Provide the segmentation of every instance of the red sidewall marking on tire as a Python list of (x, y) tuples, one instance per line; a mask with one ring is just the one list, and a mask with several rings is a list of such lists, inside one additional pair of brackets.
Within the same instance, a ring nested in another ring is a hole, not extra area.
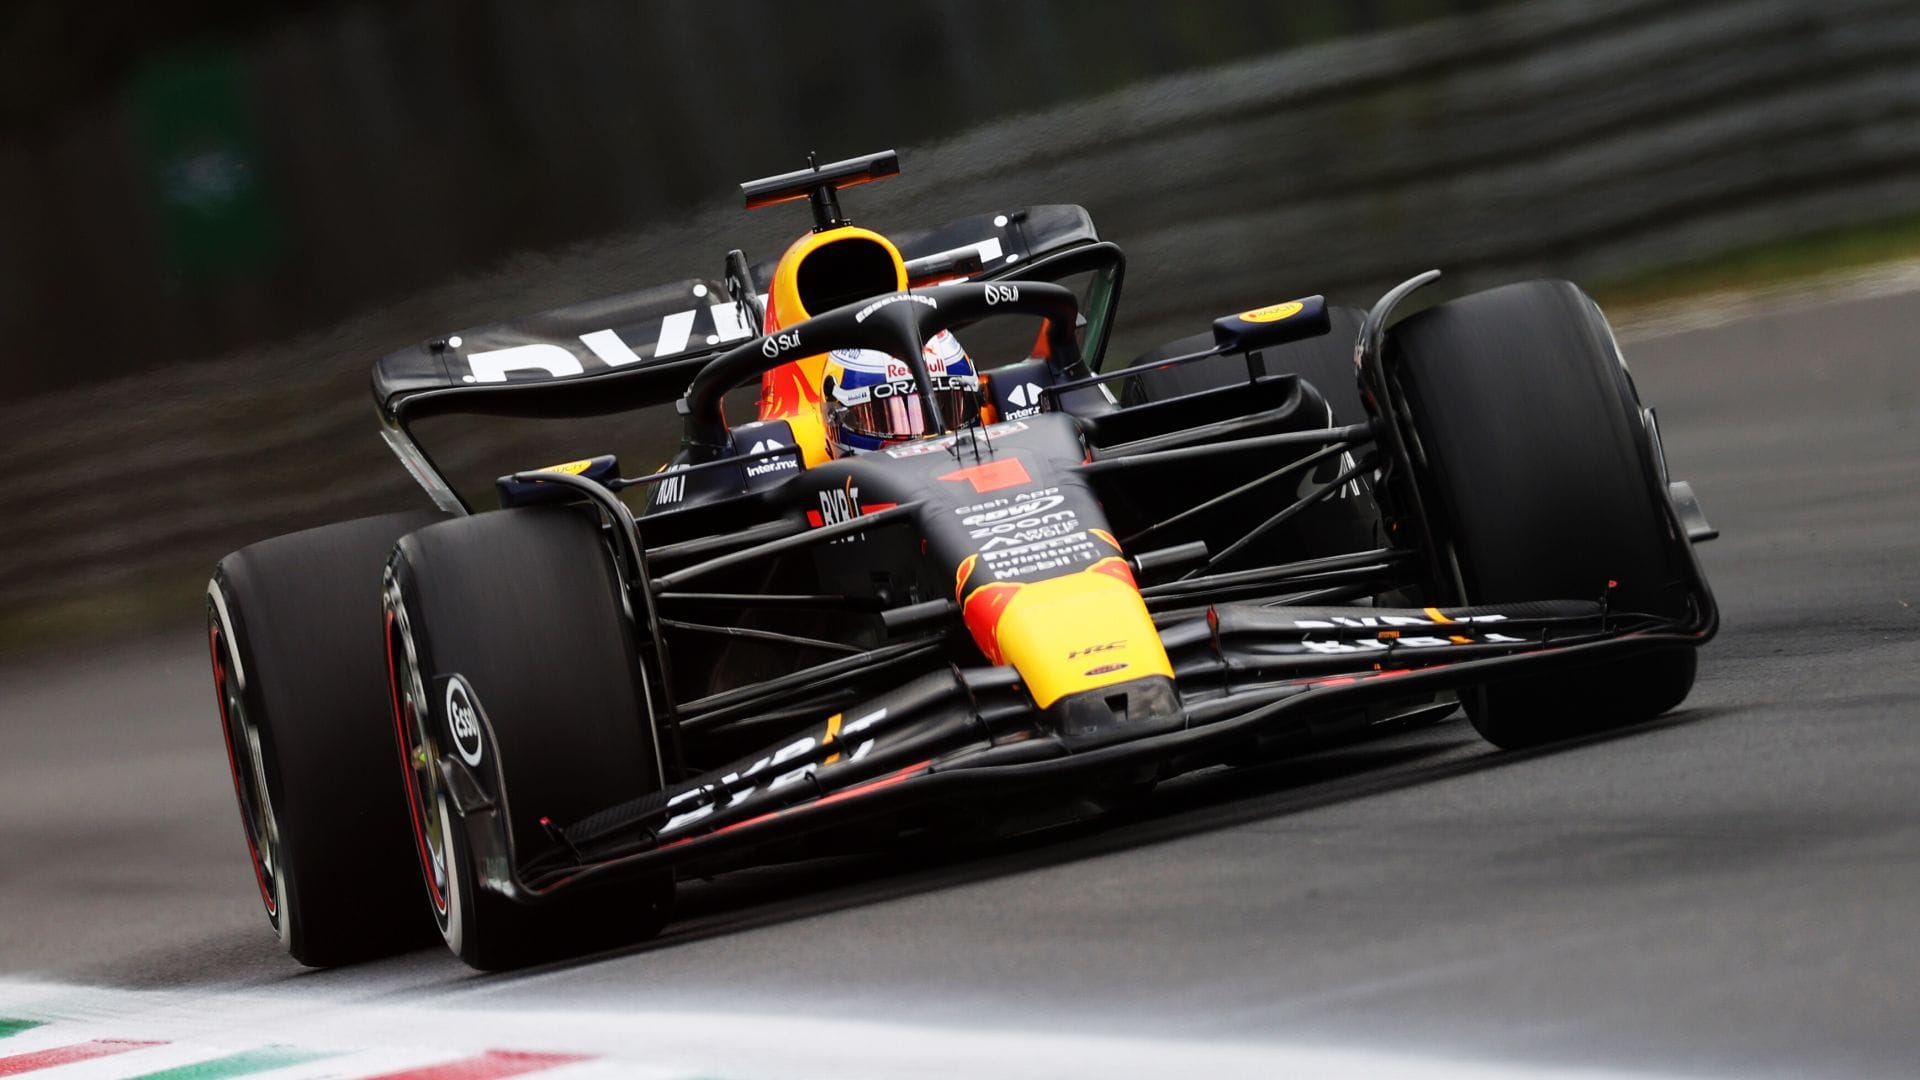
[(406, 715), (401, 705), (402, 693), (397, 680), (397, 667), (394, 654), (394, 643), (396, 620), (393, 611), (385, 614), (385, 642), (390, 696), (394, 717), (398, 751), (410, 809), (410, 825), (415, 839), (420, 865), (436, 912), (445, 917), (448, 911), (447, 902), (434, 876), (421, 807), (421, 796), (417, 791), (415, 772), (410, 757), (411, 748), (407, 730)]
[(237, 800), (240, 804), (251, 863), (267, 911), (271, 919), (278, 919), (277, 901), (266, 881), (263, 865), (254, 836), (255, 816), (247, 807), (233, 742), (234, 733), (227, 705), (226, 681), (227, 673), (220, 657), (221, 628), (217, 621), (209, 629), (210, 650), (225, 747)]

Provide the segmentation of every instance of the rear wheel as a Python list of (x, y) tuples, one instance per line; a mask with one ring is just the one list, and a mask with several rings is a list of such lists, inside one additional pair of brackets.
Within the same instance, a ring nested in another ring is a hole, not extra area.
[[(672, 894), (671, 876), (573, 886), (544, 904), (523, 904), (481, 887), (476, 859), (437, 766), (444, 754), (455, 753), (490, 786), (497, 770), (509, 815), (507, 824), (520, 865), (556, 850), (552, 829), (609, 806), (659, 791), (659, 764), (641, 707), (634, 637), (619, 600), (620, 584), (596, 525), (581, 513), (561, 507), (481, 513), (403, 537), (390, 558), (386, 594), (392, 697), (414, 843), (437, 924), (448, 946), (474, 967), (489, 970), (520, 966), (620, 944), (658, 931)], [(461, 675), (490, 723), (491, 744), (483, 745), (469, 726), (456, 733), (451, 704), (455, 686), (440, 679)]]
[[(1467, 604), (1606, 597), (1611, 609), (1679, 617), (1689, 605), (1677, 537), (1659, 502), (1657, 476), (1637, 397), (1604, 319), (1590, 299), (1570, 282), (1538, 281), (1512, 285), (1454, 300), (1410, 317), (1390, 331), (1390, 369), (1407, 410), (1406, 427), (1422, 497), (1456, 581), (1441, 583), (1450, 600)], [(1689, 693), (1696, 668), (1693, 648), (1644, 654), (1543, 678), (1495, 683), (1462, 696), (1475, 726), (1489, 741), (1504, 747), (1530, 745), (1651, 717), (1677, 705)]]
[(433, 513), (405, 513), (340, 523), (260, 542), (232, 553), (219, 563), (208, 589), (208, 637), (222, 728), (252, 866), (270, 923), (294, 959), (311, 966), (333, 965), (417, 947), (433, 940), (431, 924), (422, 917), (410, 837), (397, 822), (406, 796), (391, 768), (385, 662), (379, 635), (381, 566), (396, 538), (441, 516)]

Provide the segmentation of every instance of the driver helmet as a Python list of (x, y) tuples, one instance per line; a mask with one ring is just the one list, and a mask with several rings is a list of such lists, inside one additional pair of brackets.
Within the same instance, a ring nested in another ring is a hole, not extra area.
[(948, 426), (947, 432), (930, 431), (930, 413), (922, 405), (920, 388), (908, 364), (886, 353), (864, 349), (837, 349), (827, 353), (821, 398), (829, 445), (841, 453), (862, 453), (921, 436), (951, 432), (976, 422), (980, 412), (980, 383), (971, 360), (954, 335), (942, 329), (925, 344), (923, 354), (939, 409)]

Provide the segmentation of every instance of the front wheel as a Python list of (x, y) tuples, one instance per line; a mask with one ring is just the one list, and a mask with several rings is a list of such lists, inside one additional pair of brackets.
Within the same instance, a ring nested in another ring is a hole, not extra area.
[[(485, 887), (460, 814), (442, 780), (442, 758), (455, 757), (505, 804), (516, 858), (522, 865), (556, 851), (554, 828), (621, 802), (659, 792), (661, 778), (652, 734), (645, 721), (632, 629), (619, 600), (619, 581), (595, 522), (572, 508), (535, 508), (487, 513), (451, 521), (404, 536), (389, 559), (385, 593), (393, 716), (415, 845), (435, 919), (449, 948), (482, 971), (511, 968), (629, 942), (655, 932), (663, 922), (674, 885), (670, 876), (571, 887), (548, 903), (524, 905)], [(491, 727), (476, 725), (481, 712)]]
[[(1434, 538), (1455, 580), (1439, 583), (1443, 602), (1474, 604), (1605, 597), (1612, 610), (1681, 617), (1690, 605), (1682, 537), (1671, 527), (1637, 396), (1603, 317), (1589, 297), (1567, 281), (1536, 281), (1510, 285), (1451, 301), (1411, 316), (1389, 332), (1388, 367), (1403, 402), (1410, 453)], [(1690, 692), (1696, 668), (1693, 647), (1637, 655), (1542, 678), (1502, 681), (1462, 695), (1470, 716), (1481, 735), (1502, 748), (1531, 745), (1652, 717), (1677, 705)]]

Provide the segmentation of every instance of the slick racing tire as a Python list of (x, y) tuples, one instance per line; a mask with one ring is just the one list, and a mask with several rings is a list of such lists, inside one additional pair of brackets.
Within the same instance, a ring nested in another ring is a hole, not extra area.
[[(1363, 313), (1350, 307), (1329, 305), (1327, 309), (1331, 328), (1327, 334), (1261, 349), (1267, 372), (1297, 374), (1319, 391), (1333, 410), (1332, 427), (1366, 422), (1369, 418), (1360, 397), (1353, 354)], [(1129, 403), (1156, 401), (1246, 382), (1245, 363), (1238, 360), (1203, 360), (1162, 371), (1143, 372), (1128, 386)], [(1159, 346), (1134, 360), (1130, 366), (1136, 367), (1213, 347), (1214, 339), (1208, 332)]]
[[(1435, 539), (1457, 580), (1441, 583), (1442, 600), (1471, 604), (1606, 597), (1610, 610), (1680, 617), (1689, 609), (1680, 546), (1660, 499), (1655, 462), (1632, 383), (1599, 308), (1571, 282), (1534, 280), (1474, 294), (1413, 315), (1389, 331), (1388, 357), (1418, 483)], [(1461, 695), (1475, 728), (1493, 744), (1508, 748), (1542, 743), (1653, 717), (1677, 705), (1690, 691), (1696, 668), (1692, 647), (1648, 653), (1540, 678), (1495, 683)]]
[(222, 729), (252, 866), (270, 923), (291, 955), (306, 966), (329, 966), (401, 951), (431, 942), (433, 926), (423, 915), (412, 841), (404, 826), (405, 792), (391, 767), (392, 743), (385, 660), (379, 632), (381, 570), (397, 537), (441, 518), (436, 513), (404, 513), (334, 524), (257, 543), (221, 559), (207, 590), (208, 637)]
[[(652, 736), (645, 724), (633, 632), (621, 604), (617, 574), (597, 524), (575, 509), (554, 507), (491, 512), (438, 524), (401, 538), (389, 560), (385, 591), (393, 714), (407, 798), (404, 808), (435, 923), (450, 949), (476, 969), (503, 970), (624, 944), (658, 932), (672, 897), (671, 875), (574, 885), (541, 904), (524, 904), (480, 886), (476, 854), (438, 766), (444, 755), (465, 763), (482, 788), (502, 795), (515, 858), (521, 867), (557, 848), (553, 829), (610, 806), (660, 791), (660, 774)], [(450, 716), (458, 675), (472, 692), (463, 731)]]

